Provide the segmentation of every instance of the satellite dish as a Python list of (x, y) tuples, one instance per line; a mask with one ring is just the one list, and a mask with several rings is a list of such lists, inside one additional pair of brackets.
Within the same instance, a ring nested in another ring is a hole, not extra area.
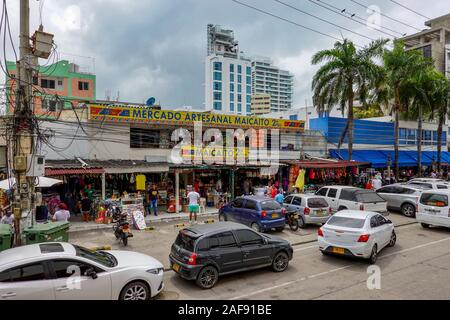
[(147, 107), (148, 106), (152, 106), (155, 105), (156, 99), (153, 97), (149, 98), (146, 102)]

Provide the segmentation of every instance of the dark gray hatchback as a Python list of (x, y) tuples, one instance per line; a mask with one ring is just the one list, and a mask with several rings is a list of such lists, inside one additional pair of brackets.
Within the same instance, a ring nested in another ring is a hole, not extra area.
[(259, 233), (241, 224), (229, 222), (220, 222), (211, 224), (197, 225), (180, 230), (169, 256), (171, 268), (183, 278), (189, 280), (195, 280), (198, 286), (204, 289), (210, 289), (216, 284), (219, 276), (244, 271), (271, 266), (274, 272), (285, 271), (293, 255), (293, 250), (288, 241), (282, 239)]

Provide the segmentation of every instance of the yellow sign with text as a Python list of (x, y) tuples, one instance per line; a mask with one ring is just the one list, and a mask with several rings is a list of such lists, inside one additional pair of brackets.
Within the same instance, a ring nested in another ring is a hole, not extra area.
[(144, 107), (139, 107), (105, 106), (93, 104), (89, 106), (89, 120), (110, 121), (124, 123), (150, 123), (183, 126), (192, 125), (196, 122), (200, 122), (207, 127), (251, 128), (260, 129), (274, 129), (287, 130), (304, 131), (305, 125), (304, 121), (280, 119), (240, 116), (202, 112), (195, 112), (168, 110), (161, 110)]
[(246, 159), (248, 158), (249, 152), (248, 148), (229, 148), (217, 146), (212, 146), (201, 148), (195, 147), (193, 146), (181, 147), (181, 153), (183, 158), (191, 159), (195, 156), (197, 158), (205, 160), (208, 159), (214, 159), (218, 157), (225, 159), (229, 159), (231, 158), (235, 160), (239, 157), (243, 157)]

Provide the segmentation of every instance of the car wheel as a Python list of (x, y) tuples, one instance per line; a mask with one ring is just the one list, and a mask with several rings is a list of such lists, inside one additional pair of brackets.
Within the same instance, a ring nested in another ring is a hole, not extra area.
[(227, 219), (225, 215), (223, 214), (219, 214), (219, 221), (223, 221), (221, 222), (226, 221), (227, 221)]
[(323, 254), (321, 255), (327, 256), (331, 255), (327, 252), (328, 251), (322, 250), (319, 251)]
[(281, 272), (285, 271), (288, 266), (289, 262), (289, 260), (288, 255), (284, 252), (278, 252), (272, 262), (272, 269), (276, 272)]
[(290, 229), (293, 231), (297, 231), (299, 227), (299, 221), (297, 220), (292, 221), (289, 225)]
[(375, 244), (372, 249), (371, 255), (370, 256), (368, 260), (370, 264), (375, 264), (377, 260), (378, 254), (378, 252), (377, 245)]
[(261, 232), (261, 230), (260, 226), (256, 223), (255, 222), (251, 224), (251, 227), (254, 231)]
[(196, 282), (199, 287), (203, 289), (209, 289), (211, 288), (217, 283), (218, 279), (218, 272), (216, 268), (212, 266), (207, 266), (200, 271), (197, 277), (197, 278)]
[(415, 216), (415, 207), (411, 204), (404, 204), (401, 208), (402, 213), (407, 217), (414, 218)]
[(120, 300), (149, 300), (150, 298), (150, 291), (148, 287), (145, 283), (139, 281), (130, 283), (123, 288), (120, 295)]
[(306, 226), (305, 222), (303, 217), (300, 216), (298, 220), (298, 222), (299, 228), (304, 229)]
[(388, 246), (390, 247), (394, 247), (396, 243), (396, 234), (394, 230), (391, 235), (391, 236)]
[(427, 229), (431, 226), (430, 225), (425, 223), (421, 223), (421, 226), (426, 229)]
[(126, 245), (127, 247), (128, 241), (128, 236), (123, 236), (122, 241), (125, 247)]

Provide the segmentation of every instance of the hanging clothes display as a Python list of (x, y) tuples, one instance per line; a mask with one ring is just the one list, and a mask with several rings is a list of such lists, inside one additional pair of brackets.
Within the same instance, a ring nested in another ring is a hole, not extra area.
[(136, 176), (136, 190), (141, 191), (145, 191), (146, 189), (146, 176), (142, 174), (140, 174)]

